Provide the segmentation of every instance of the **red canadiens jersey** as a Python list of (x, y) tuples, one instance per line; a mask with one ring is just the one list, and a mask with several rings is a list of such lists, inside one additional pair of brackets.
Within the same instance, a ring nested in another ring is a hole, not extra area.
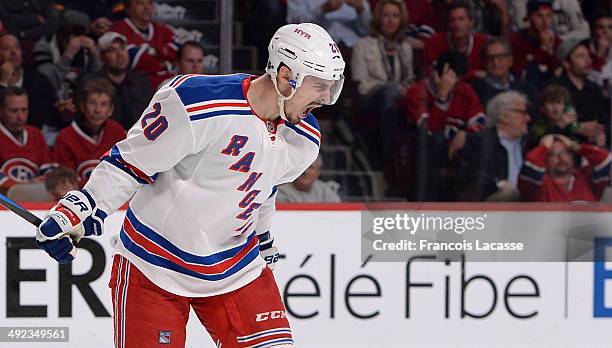
[(174, 40), (174, 33), (168, 26), (154, 22), (149, 23), (146, 34), (140, 31), (129, 18), (114, 23), (109, 30), (124, 35), (127, 39), (127, 46), (130, 59), (131, 68), (148, 74), (149, 78), (154, 89), (162, 82), (169, 78), (174, 76), (172, 63), (176, 62), (178, 47)]
[(52, 161), (51, 153), (44, 139), (40, 130), (32, 126), (26, 125), (23, 131), (23, 141), (18, 140), (9, 130), (0, 124), (0, 185), (6, 189), (16, 183), (25, 183), (40, 175), (56, 166)]
[(478, 131), (483, 129), (486, 119), (478, 97), (470, 85), (464, 82), (459, 82), (449, 98), (449, 100), (442, 104), (436, 101), (431, 89), (432, 89), (428, 79), (422, 79), (416, 83), (407, 91), (406, 106), (408, 111), (408, 115), (412, 121), (419, 125), (426, 123), (428, 131), (437, 133), (443, 131), (447, 139), (453, 138), (457, 131), (461, 130), (470, 131)]
[(97, 141), (86, 133), (73, 121), (71, 125), (61, 130), (56, 140), (54, 148), (54, 155), (55, 159), (58, 164), (75, 170), (80, 181), (84, 182), (99, 163), (102, 156), (116, 143), (126, 138), (126, 133), (120, 124), (112, 120), (108, 120)]
[(560, 45), (561, 41), (559, 37), (555, 37), (555, 42), (553, 52), (547, 52), (541, 48), (538, 40), (531, 37), (527, 34), (527, 30), (524, 30), (510, 34), (509, 39), (512, 49), (514, 59), (512, 69), (515, 76), (522, 77), (524, 74), (528, 64), (533, 61), (537, 64), (540, 71), (548, 73), (553, 73), (559, 64), (554, 53)]

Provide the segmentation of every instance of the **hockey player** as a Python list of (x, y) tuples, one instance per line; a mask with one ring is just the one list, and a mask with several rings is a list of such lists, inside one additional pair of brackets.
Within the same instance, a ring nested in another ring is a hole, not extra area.
[(292, 24), (281, 27), (274, 35), (269, 45), (269, 59), (264, 76), (254, 77), (243, 74), (219, 76), (185, 75), (177, 77), (157, 92), (140, 120), (128, 133), (127, 139), (116, 144), (94, 170), (83, 190), (70, 192), (53, 208), (37, 232), (37, 244), (60, 263), (71, 262), (75, 255), (74, 243), (84, 236), (102, 234), (104, 218), (132, 197), (120, 234), (109, 286), (112, 290), (116, 347), (150, 347), (162, 343), (172, 347), (184, 347), (185, 327), (191, 306), (218, 346), (227, 347), (280, 347), (293, 345), (291, 331), (271, 269), (279, 258), (269, 230), (275, 207), (276, 185), (294, 180), (317, 158), (320, 141), (319, 125), (310, 111), (317, 107), (335, 103), (342, 89), (345, 64), (336, 44), (324, 29), (314, 24)]

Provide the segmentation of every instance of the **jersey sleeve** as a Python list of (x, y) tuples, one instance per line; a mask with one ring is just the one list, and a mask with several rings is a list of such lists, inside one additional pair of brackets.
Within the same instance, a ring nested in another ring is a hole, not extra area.
[[(128, 132), (127, 138), (117, 143), (103, 157), (101, 162), (93, 171), (85, 188), (91, 191), (97, 202), (98, 206), (108, 214), (112, 213), (122, 205), (133, 195), (140, 185), (154, 184), (156, 178), (159, 173), (169, 170), (185, 157), (204, 148), (201, 136), (200, 142), (196, 141), (194, 128), (176, 91), (171, 88), (163, 88), (154, 95), (152, 100), (140, 119)], [(205, 123), (199, 123), (199, 127), (205, 127)], [(203, 129), (198, 129), (199, 134), (203, 133)]]

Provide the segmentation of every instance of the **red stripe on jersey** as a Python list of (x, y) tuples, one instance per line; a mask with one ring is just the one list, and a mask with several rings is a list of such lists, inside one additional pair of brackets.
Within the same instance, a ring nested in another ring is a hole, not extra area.
[(217, 103), (211, 104), (192, 107), (187, 108), (186, 110), (187, 112), (191, 112), (198, 111), (211, 108), (220, 107), (249, 107), (248, 103), (244, 102), (240, 102), (242, 103)]
[(220, 274), (225, 272), (236, 264), (254, 248), (258, 246), (258, 239), (254, 238), (237, 254), (233, 257), (217, 264), (208, 266), (204, 265), (196, 265), (188, 263), (148, 239), (141, 233), (134, 228), (129, 220), (126, 217), (123, 227), (130, 239), (150, 253), (163, 257), (182, 267), (201, 274)]
[(189, 74), (184, 76), (175, 82), (171, 87), (177, 88), (175, 87), (177, 87), (181, 84), (186, 80), (191, 77), (195, 76), (195, 74)]
[(248, 344), (249, 348), (255, 346), (259, 344), (263, 344), (267, 342), (276, 340), (281, 339), (291, 339), (292, 341), (292, 335), (289, 331), (284, 333), (278, 333), (276, 334), (259, 337), (255, 339), (241, 342), (243, 344)]
[(115, 158), (116, 160), (125, 166), (132, 171), (135, 175), (143, 180), (144, 180), (150, 184), (151, 184), (155, 181), (154, 180), (139, 169), (136, 167), (121, 159), (117, 158)]
[(299, 125), (303, 127), (307, 130), (313, 133), (319, 138), (320, 138), (320, 132), (315, 128), (310, 125), (306, 122), (303, 121), (298, 124)]

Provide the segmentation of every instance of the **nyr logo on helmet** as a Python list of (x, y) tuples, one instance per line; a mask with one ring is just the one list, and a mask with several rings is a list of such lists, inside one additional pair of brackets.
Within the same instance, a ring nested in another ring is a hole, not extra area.
[(305, 39), (310, 39), (311, 37), (311, 35), (301, 29), (297, 28), (293, 31), (302, 37), (307, 38)]
[(34, 178), (38, 170), (38, 166), (34, 163), (26, 159), (22, 158), (14, 158), (5, 162), (0, 169), (7, 176), (11, 179), (17, 182), (26, 182)]
[(85, 180), (89, 178), (92, 172), (95, 168), (100, 162), (97, 158), (92, 160), (88, 160), (83, 162), (77, 167), (76, 172), (77, 175), (79, 179)]

